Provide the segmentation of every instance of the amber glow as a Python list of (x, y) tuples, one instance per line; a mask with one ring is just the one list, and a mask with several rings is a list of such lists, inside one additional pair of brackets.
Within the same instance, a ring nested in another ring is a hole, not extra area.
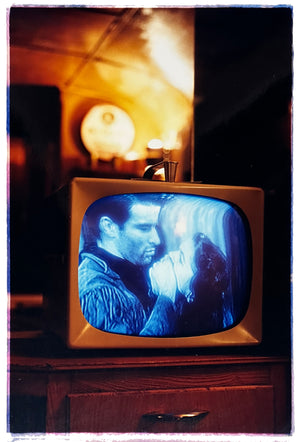
[(26, 161), (26, 148), (25, 148), (23, 140), (16, 138), (12, 138), (10, 141), (10, 163), (13, 165), (18, 166), (20, 167), (25, 165)]
[(92, 159), (97, 159), (110, 160), (115, 157), (124, 156), (131, 146), (133, 142), (135, 134), (135, 129), (133, 123), (128, 114), (118, 107), (107, 104), (93, 106), (84, 117), (81, 126), (81, 137), (86, 149), (90, 152)]
[[(194, 17), (193, 8), (146, 8), (126, 9), (119, 15), (111, 14), (106, 9), (104, 14), (100, 7), (96, 12), (91, 10), (87, 16), (85, 8), (48, 8), (39, 10), (39, 20), (35, 20), (36, 14), (28, 8), (26, 15), (15, 17), (17, 32), (10, 47), (10, 82), (54, 87), (59, 88), (62, 106), (61, 122), (61, 157), (63, 173), (68, 173), (68, 168), (78, 167), (84, 169), (90, 167), (89, 158), (83, 150), (80, 135), (80, 125), (88, 110), (97, 105), (110, 104), (124, 110), (133, 122), (135, 133), (130, 148), (123, 150), (117, 160), (131, 161), (139, 164), (147, 159), (149, 153), (148, 142), (152, 139), (161, 139), (166, 150), (170, 151), (179, 162), (177, 176), (180, 180), (181, 166), (188, 159), (181, 157), (190, 149), (191, 131), (193, 120), (194, 48)], [(104, 160), (115, 158), (116, 152), (108, 142), (104, 147), (106, 151)], [(103, 150), (103, 140), (94, 144), (93, 151)], [(24, 161), (21, 150), (13, 158), (18, 163)], [(108, 130), (110, 114), (102, 123)], [(122, 139), (119, 129), (116, 133), (116, 138)], [(117, 145), (118, 140), (114, 140), (112, 144)]]
[[(157, 78), (154, 81), (152, 76), (146, 72), (133, 71), (127, 68), (119, 69), (112, 66), (102, 65), (98, 64), (97, 74), (99, 78), (99, 84), (101, 84), (107, 101), (115, 102), (127, 112), (134, 124), (136, 132), (134, 141), (130, 151), (126, 153), (126, 158), (131, 158), (138, 159), (147, 158), (147, 147), (149, 140), (155, 138), (161, 140), (167, 149), (180, 149), (185, 146), (187, 135), (190, 129), (192, 121), (193, 109), (192, 102), (181, 92), (163, 79)], [(137, 155), (132, 155), (134, 151)]]
[[(159, 67), (171, 85), (184, 93), (187, 97), (192, 98), (193, 94), (193, 57), (192, 53), (187, 53), (185, 48), (182, 44), (182, 34), (178, 32), (177, 26), (172, 26), (172, 23), (164, 20), (164, 16), (152, 14), (151, 18), (147, 24), (145, 31), (145, 36), (147, 40), (151, 58), (152, 58)], [(190, 45), (190, 50), (192, 51), (192, 47)]]
[(170, 130), (163, 134), (164, 144), (165, 151), (166, 150), (181, 149), (181, 144), (178, 132), (174, 129), (172, 130)]
[(151, 139), (148, 143), (148, 148), (151, 149), (161, 149), (163, 146), (163, 142), (159, 139)]
[[(93, 64), (93, 71), (86, 71), (85, 75), (96, 79), (101, 87), (101, 98), (108, 102), (115, 103), (127, 112), (135, 126), (135, 138), (129, 151), (125, 152), (123, 158), (127, 161), (146, 159), (149, 154), (149, 140), (158, 139), (162, 142), (165, 156), (176, 151), (176, 160), (180, 162), (178, 174), (180, 178), (180, 167), (183, 162), (178, 156), (182, 155), (189, 142), (193, 116), (194, 59), (193, 50), (194, 41), (193, 32), (193, 20), (191, 14), (181, 13), (170, 14), (170, 11), (155, 10), (155, 8), (147, 10), (145, 15), (146, 19), (142, 21), (140, 34), (131, 40), (132, 47), (127, 47), (119, 56), (123, 66), (116, 66), (112, 64), (101, 63)], [(119, 45), (115, 44), (111, 50), (117, 51)], [(112, 53), (108, 45), (108, 56)]]

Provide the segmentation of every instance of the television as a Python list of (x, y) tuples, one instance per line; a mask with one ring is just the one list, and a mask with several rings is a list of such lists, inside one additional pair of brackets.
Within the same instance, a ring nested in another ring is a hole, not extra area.
[(241, 346), (259, 344), (262, 338), (263, 231), (264, 193), (260, 188), (220, 185), (211, 185), (194, 182), (171, 182), (137, 179), (81, 178), (74, 179), (49, 199), (43, 223), (46, 271), (45, 308), (48, 317), (46, 329), (61, 336), (70, 349), (133, 349)]

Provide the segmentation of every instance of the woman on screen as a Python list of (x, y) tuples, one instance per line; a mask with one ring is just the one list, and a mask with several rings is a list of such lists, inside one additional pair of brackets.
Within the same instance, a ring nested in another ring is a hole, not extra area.
[(152, 266), (149, 273), (153, 291), (157, 294), (169, 297), (174, 304), (177, 313), (176, 336), (196, 335), (215, 332), (224, 328), (224, 292), (228, 285), (228, 276), (226, 258), (219, 248), (203, 233), (196, 233), (193, 238), (182, 243), (178, 251), (172, 251)]

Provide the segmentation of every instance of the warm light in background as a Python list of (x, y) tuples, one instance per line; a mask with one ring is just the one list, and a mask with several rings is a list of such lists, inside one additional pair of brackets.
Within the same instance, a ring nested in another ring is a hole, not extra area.
[(162, 149), (163, 147), (163, 142), (159, 139), (151, 139), (148, 143), (148, 145), (147, 145), (149, 149)]
[(135, 136), (135, 130), (133, 122), (126, 112), (115, 106), (107, 104), (94, 106), (88, 111), (83, 120), (81, 126), (81, 137), (84, 145), (91, 155), (91, 159), (99, 159), (109, 161), (116, 157), (121, 157), (125, 155), (131, 147)]
[[(149, 140), (154, 138), (161, 139), (164, 145), (168, 149), (182, 149), (186, 146), (192, 123), (193, 111), (193, 104), (184, 94), (162, 78), (154, 78), (149, 74), (145, 72), (133, 71), (127, 68), (120, 68), (99, 63), (96, 67), (97, 71), (95, 73), (103, 89), (103, 98), (114, 103), (119, 107), (125, 110), (130, 117), (134, 124), (136, 132), (134, 140), (129, 153), (137, 153), (131, 157), (142, 159), (148, 157), (147, 147)], [(125, 152), (127, 159), (129, 152)], [(160, 87), (157, 86), (158, 82)]]
[(22, 167), (25, 166), (26, 160), (26, 147), (23, 140), (19, 138), (15, 137), (10, 139), (10, 161), (11, 165)]
[(179, 149), (181, 148), (181, 144), (180, 139), (178, 133), (175, 129), (167, 131), (164, 135), (163, 133), (164, 144), (164, 148), (167, 150)]
[[(150, 18), (146, 25), (143, 36), (147, 41), (147, 45), (149, 49), (151, 57), (164, 74), (169, 83), (182, 92), (191, 99), (193, 97), (194, 85), (194, 66), (193, 45), (186, 44), (190, 39), (191, 35), (186, 35), (186, 40), (183, 34), (185, 29), (184, 22), (182, 24), (181, 32), (178, 32), (178, 26), (172, 26), (172, 21), (170, 24), (170, 18), (163, 15), (150, 14), (148, 10), (146, 11)], [(178, 22), (183, 21), (183, 17), (177, 16), (173, 19)]]
[[(98, 167), (107, 170), (119, 167), (117, 171), (137, 175), (148, 158), (149, 152), (148, 142), (152, 139), (161, 139), (165, 153), (179, 162), (178, 180), (183, 167), (185, 175), (190, 168), (191, 138), (193, 119), (194, 55), (194, 8), (175, 8), (126, 8), (118, 14), (100, 7), (96, 10), (85, 8), (38, 8), (38, 21), (34, 8), (26, 10), (26, 14), (19, 13), (15, 18), (15, 34), (10, 48), (11, 78), (14, 83), (54, 86), (58, 88), (62, 105), (60, 139), (61, 173), (68, 176), (69, 171), (89, 169), (94, 158), (99, 158)], [(80, 128), (85, 115), (96, 105), (112, 105), (124, 111), (134, 126), (134, 135), (117, 124), (99, 119), (82, 135)], [(20, 154), (15, 161), (22, 161)], [(129, 166), (125, 162), (136, 163)], [(103, 162), (112, 162), (109, 166)]]
[[(189, 145), (193, 120), (194, 55), (194, 28), (193, 15), (191, 11), (174, 9), (152, 9), (142, 11), (138, 24), (134, 29), (134, 38), (126, 28), (123, 35), (118, 36), (125, 42), (128, 34), (130, 44), (122, 46), (123, 52), (117, 52), (118, 46), (116, 41), (106, 45), (107, 59), (113, 52), (122, 62), (122, 66), (103, 62), (92, 65), (94, 71), (89, 71), (89, 78), (96, 78), (101, 88), (101, 94), (104, 100), (113, 103), (125, 110), (132, 120), (136, 130), (134, 141), (130, 149), (123, 154), (124, 161), (133, 161), (159, 157), (159, 149), (163, 149), (164, 156), (179, 161), (178, 177), (184, 160), (185, 150)], [(158, 153), (154, 153), (154, 147), (148, 144), (151, 139), (160, 139), (163, 145), (156, 148)]]

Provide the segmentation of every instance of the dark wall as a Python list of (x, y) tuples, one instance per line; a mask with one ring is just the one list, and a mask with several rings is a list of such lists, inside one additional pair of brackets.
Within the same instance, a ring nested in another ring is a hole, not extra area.
[(60, 184), (60, 127), (61, 111), (60, 94), (58, 89), (54, 87), (19, 85), (11, 85), (9, 92), (9, 127), (11, 148), (10, 157), (10, 171), (9, 220), (10, 233), (9, 262), (9, 284), (11, 293), (24, 293), (41, 292), (42, 275), (40, 241), (36, 235), (41, 207), (45, 198), (57, 189)]
[(291, 119), (292, 97), (292, 10), (288, 8), (208, 8), (196, 10), (196, 47), (195, 160), (194, 179), (208, 183), (253, 186), (261, 187), (265, 193), (264, 271), (264, 343), (282, 351), (289, 351), (290, 338), (291, 210)]

